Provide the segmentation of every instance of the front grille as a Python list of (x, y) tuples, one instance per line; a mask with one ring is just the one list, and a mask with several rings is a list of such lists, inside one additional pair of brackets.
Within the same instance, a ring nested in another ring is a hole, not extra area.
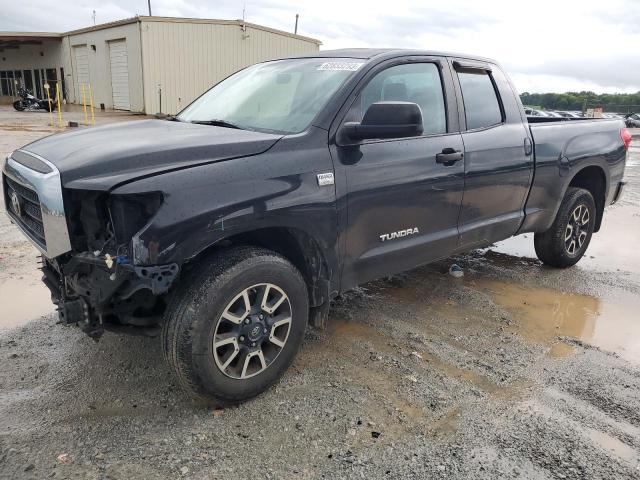
[[(5, 199), (5, 204), (7, 209), (15, 221), (19, 222), (21, 226), (31, 234), (35, 241), (39, 243), (41, 247), (46, 248), (46, 243), (40, 201), (37, 192), (22, 185), (3, 175)], [(20, 207), (17, 212), (12, 205), (12, 199), (15, 192), (19, 201)]]

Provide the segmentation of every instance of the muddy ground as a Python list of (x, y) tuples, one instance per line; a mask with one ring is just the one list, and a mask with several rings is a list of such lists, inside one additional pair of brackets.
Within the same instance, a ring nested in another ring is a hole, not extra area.
[[(628, 171), (629, 188), (623, 201), (607, 210), (602, 232), (595, 236), (587, 256), (577, 267), (561, 271), (544, 267), (532, 257), (532, 236), (514, 238), (491, 248), (365, 285), (335, 301), (327, 332), (309, 331), (296, 362), (277, 386), (245, 405), (216, 411), (192, 405), (162, 361), (158, 340), (106, 334), (98, 344), (72, 328), (57, 325), (45, 291), (38, 283), (34, 250), (4, 217), (0, 218), (0, 478), (193, 479), (240, 478), (290, 479), (335, 478), (577, 478), (640, 479), (640, 253), (640, 149), (635, 147)], [(47, 132), (16, 129), (15, 113), (0, 110), (0, 149), (2, 154)], [(46, 130), (46, 114), (32, 114), (32, 130)], [(457, 280), (446, 273), (453, 262), (462, 266), (465, 276)]]

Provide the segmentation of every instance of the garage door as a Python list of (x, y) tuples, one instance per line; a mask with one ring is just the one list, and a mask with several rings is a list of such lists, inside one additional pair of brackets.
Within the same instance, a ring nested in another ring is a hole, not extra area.
[(130, 110), (129, 86), (128, 69), (128, 60), (126, 42), (124, 39), (119, 41), (113, 41), (109, 43), (110, 64), (112, 92), (113, 96), (113, 109)]
[(76, 92), (77, 104), (82, 101), (82, 86), (84, 83), (86, 90), (90, 81), (89, 74), (88, 53), (86, 44), (81, 46), (76, 46), (73, 48), (74, 52), (75, 62), (76, 84)]

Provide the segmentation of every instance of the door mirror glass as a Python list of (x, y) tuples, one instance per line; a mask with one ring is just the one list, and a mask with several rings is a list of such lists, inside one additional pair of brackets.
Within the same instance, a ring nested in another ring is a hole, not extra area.
[(383, 101), (373, 103), (369, 106), (364, 115), (361, 122), (348, 122), (344, 124), (345, 133), (352, 140), (401, 138), (419, 136), (423, 134), (422, 112), (419, 105), (411, 102), (393, 101)]

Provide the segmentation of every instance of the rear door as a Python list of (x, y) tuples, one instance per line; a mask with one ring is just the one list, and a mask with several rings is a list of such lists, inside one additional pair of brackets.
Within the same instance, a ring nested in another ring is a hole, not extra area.
[(415, 57), (405, 57), (386, 62), (373, 68), (363, 79), (347, 112), (340, 124), (350, 121), (360, 121), (368, 106), (377, 101), (404, 101), (416, 103), (421, 107), (425, 134), (417, 137), (353, 142), (339, 140), (331, 147), (338, 185), (345, 184), (346, 204), (345, 255), (342, 287), (346, 288), (385, 275), (405, 270), (447, 255), (456, 248), (458, 235), (457, 224), (462, 197), (464, 166), (462, 160), (446, 164), (436, 162), (436, 156), (444, 151), (462, 152), (463, 145), (457, 122), (457, 110), (451, 77), (446, 59)]
[(459, 225), (461, 249), (489, 244), (508, 237), (516, 233), (524, 216), (523, 210), (531, 180), (533, 164), (532, 145), (527, 128), (523, 122), (521, 106), (511, 85), (499, 68), (492, 64), (453, 58), (452, 64), (461, 112), (460, 120), (464, 145), (464, 192)]

